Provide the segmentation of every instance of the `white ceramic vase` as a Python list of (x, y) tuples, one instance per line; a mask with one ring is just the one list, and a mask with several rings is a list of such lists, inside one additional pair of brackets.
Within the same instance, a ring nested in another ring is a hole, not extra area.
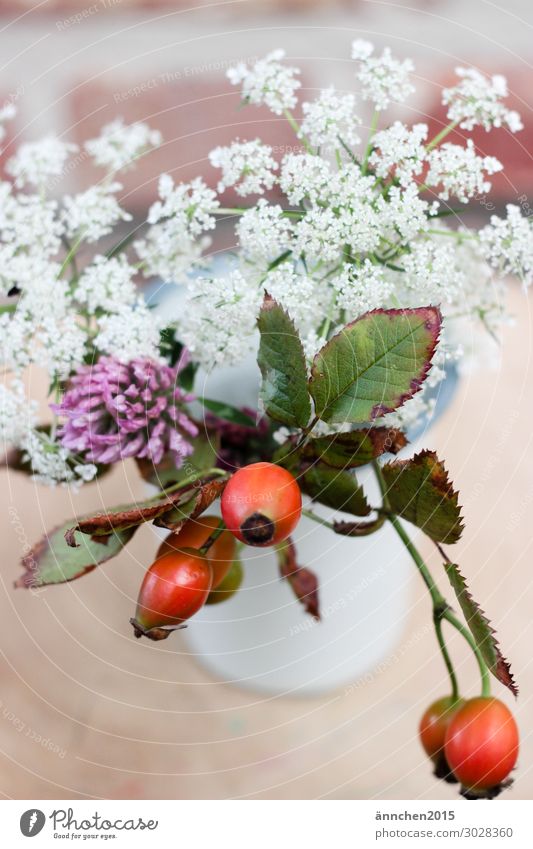
[[(183, 635), (189, 651), (216, 679), (265, 693), (308, 696), (321, 694), (359, 681), (394, 650), (400, 640), (409, 608), (411, 564), (392, 528), (384, 528), (372, 536), (356, 539), (343, 537), (303, 516), (293, 537), (297, 548), (299, 563), (312, 569), (318, 575), (322, 620), (319, 624), (303, 611), (287, 582), (280, 579), (276, 557), (271, 550), (247, 548), (243, 550), (244, 582), (239, 592), (228, 601), (205, 607), (196, 615)], [(198, 375), (197, 390), (207, 397), (256, 408), (259, 374), (254, 358), (242, 366), (217, 370), (211, 375)], [(359, 476), (371, 503), (379, 503), (378, 491), (371, 470), (364, 470)], [(315, 504), (314, 511), (328, 520), (334, 515), (332, 510)]]

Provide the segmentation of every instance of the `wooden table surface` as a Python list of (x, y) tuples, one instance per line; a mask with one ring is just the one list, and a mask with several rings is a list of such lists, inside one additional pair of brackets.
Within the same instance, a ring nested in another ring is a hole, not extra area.
[[(444, 675), (429, 622), (429, 602), (419, 580), (413, 581), (409, 621), (398, 649), (363, 686), (313, 699), (267, 698), (215, 682), (186, 654), (182, 636), (175, 635), (173, 648), (134, 640), (127, 625), (137, 591), (142, 563), (149, 562), (154, 547), (151, 528), (143, 528), (122, 556), (74, 583), (34, 592), (12, 589), (22, 548), (68, 516), (140, 496), (143, 488), (131, 470), (119, 470), (76, 496), (37, 487), (22, 476), (2, 471), (2, 648), (0, 702), (0, 791), (10, 798), (368, 798), (447, 799), (456, 796), (454, 787), (435, 781), (417, 740), (417, 722), (427, 703), (446, 691)], [(523, 737), (517, 780), (508, 798), (533, 798), (533, 738), (531, 732), (533, 669), (531, 646), (533, 642), (533, 473), (532, 458), (533, 387), (531, 299), (515, 284), (509, 297), (517, 324), (506, 331), (501, 368), (467, 375), (451, 408), (427, 435), (426, 444), (445, 457), (452, 478), (460, 489), (467, 526), (456, 555), (475, 593), (498, 628), (503, 650), (511, 660), (522, 691), (515, 708)], [(462, 677), (476, 683), (476, 667), (457, 638), (450, 641)], [(443, 571), (437, 557), (425, 548), (436, 573)], [(497, 683), (495, 693), (512, 703)]]

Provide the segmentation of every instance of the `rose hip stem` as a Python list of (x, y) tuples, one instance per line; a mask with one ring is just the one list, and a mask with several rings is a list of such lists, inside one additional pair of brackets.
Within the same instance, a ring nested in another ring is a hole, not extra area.
[(219, 524), (199, 549), (199, 552), (204, 555), (206, 555), (209, 549), (223, 532), (227, 528), (224, 522), (221, 518)]
[(441, 653), (450, 677), (453, 695), (458, 696), (458, 690), (456, 674), (442, 634), (442, 619), (448, 621), (466, 640), (475, 656), (479, 667), (482, 687), (482, 696), (491, 696), (490, 673), (479, 648), (469, 631), (454, 615), (448, 603), (436, 585), (429, 569), (395, 513), (391, 511), (387, 496), (387, 488), (378, 462), (373, 460), (373, 466), (380, 488), (383, 500), (383, 511), (401, 539), (414, 562), (429, 591), (433, 605), (433, 616), (437, 639)]

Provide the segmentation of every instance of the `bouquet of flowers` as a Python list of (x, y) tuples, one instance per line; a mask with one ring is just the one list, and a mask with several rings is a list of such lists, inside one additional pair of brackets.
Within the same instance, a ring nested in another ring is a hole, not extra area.
[[(530, 222), (514, 204), (480, 229), (449, 225), (459, 209), (490, 190), (489, 177), (503, 167), (493, 156), (479, 156), (470, 137), (461, 145), (445, 139), (455, 129), (521, 129), (520, 116), (505, 105), (505, 78), (459, 67), (457, 85), (442, 91), (450, 122), (432, 139), (425, 124), (386, 123), (382, 113), (412, 94), (412, 64), (359, 39), (351, 47), (359, 98), (374, 105), (369, 130), (364, 132), (354, 95), (327, 88), (296, 112), (299, 70), (285, 65), (279, 49), (250, 67), (240, 64), (227, 73), (247, 104), (265, 105), (294, 128), (296, 146), (279, 161), (260, 139), (238, 141), (211, 151), (210, 162), (221, 174), (216, 192), (200, 178), (179, 186), (165, 173), (141, 236), (122, 238), (104, 252), (98, 245), (131, 216), (119, 206), (120, 174), (161, 142), (160, 134), (142, 123), (112, 122), (79, 153), (76, 146), (53, 137), (23, 145), (6, 163), (7, 179), (0, 184), (0, 333), (5, 379), (0, 388), (0, 432), (6, 448), (6, 463), (45, 484), (80, 487), (128, 457), (134, 459), (142, 476), (158, 488), (154, 497), (65, 521), (26, 553), (18, 586), (34, 587), (74, 580), (120, 552), (143, 522), (170, 529), (144, 579), (132, 623), (135, 635), (161, 641), (183, 625), (202, 605), (223, 601), (237, 591), (243, 575), (238, 553), (243, 545), (275, 547), (281, 574), (311, 617), (320, 618), (319, 588), (315, 575), (298, 561), (291, 535), (302, 513), (351, 538), (374, 533), (390, 521), (428, 587), (436, 634), (450, 681), (450, 694), (430, 706), (421, 723), (421, 739), (440, 777), (461, 782), (466, 797), (495, 796), (506, 783), (519, 753), (516, 724), (508, 708), (489, 694), (491, 675), (516, 694), (516, 685), (487, 618), (470, 594), (462, 573), (443, 547), (458, 542), (463, 528), (457, 494), (439, 457), (427, 450), (405, 459), (391, 459), (408, 444), (405, 429), (431, 413), (434, 395), (448, 362), (465, 363), (473, 333), (495, 336), (506, 319), (504, 277), (513, 273), (529, 284), (533, 274), (533, 236)], [(243, 409), (206, 397), (197, 389), (196, 372), (241, 362), (255, 354), (261, 373), (257, 409)], [(461, 632), (478, 661), (482, 685), (480, 698), (463, 701), (443, 633), (444, 622)], [(400, 519), (419, 527), (436, 544), (465, 621), (454, 614)], [(54, 193), (70, 158), (87, 154), (103, 172), (102, 180), (81, 193), (58, 200)], [(176, 316), (150, 308), (135, 285), (141, 276), (184, 286), (186, 295)], [(223, 275), (214, 273), (209, 256), (210, 232), (231, 215), (238, 241)], [(35, 402), (26, 396), (21, 377), (31, 363), (47, 371), (51, 423), (38, 422)], [(371, 463), (381, 488), (381, 503), (370, 504), (355, 470)], [(235, 208), (222, 207), (220, 197), (228, 187), (250, 202)], [(313, 511), (314, 501), (343, 514), (329, 523)], [(205, 513), (219, 497), (222, 519)], [(10, 104), (0, 112), (0, 127), (14, 115)]]

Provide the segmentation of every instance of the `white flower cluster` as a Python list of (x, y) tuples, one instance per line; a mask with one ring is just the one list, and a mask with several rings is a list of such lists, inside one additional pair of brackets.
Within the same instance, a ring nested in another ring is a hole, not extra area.
[(96, 165), (103, 168), (112, 173), (132, 167), (138, 158), (160, 145), (162, 140), (161, 134), (140, 121), (130, 125), (125, 125), (123, 119), (116, 119), (104, 127), (99, 137), (87, 141), (84, 146)]
[(468, 138), (466, 147), (450, 143), (445, 143), (439, 148), (433, 149), (429, 155), (429, 167), (426, 179), (427, 186), (440, 187), (438, 195), (442, 200), (448, 200), (450, 196), (454, 196), (464, 203), (468, 203), (469, 199), (477, 195), (482, 195), (490, 191), (491, 184), (486, 178), (486, 174), (491, 175), (501, 170), (503, 166), (495, 157), (489, 156), (481, 157), (476, 154), (473, 141)]
[(521, 278), (524, 283), (528, 285), (533, 281), (533, 226), (530, 218), (523, 216), (519, 207), (510, 203), (507, 207), (507, 217), (502, 219), (497, 216), (492, 216), (489, 224), (480, 231), (481, 249), (487, 261), (503, 274), (514, 274)]
[(278, 49), (268, 54), (265, 58), (260, 60), (250, 69), (243, 62), (227, 71), (227, 77), (233, 85), (241, 85), (243, 101), (257, 105), (266, 105), (274, 114), (281, 115), (284, 111), (293, 109), (296, 104), (296, 98), (295, 93), (301, 85), (300, 81), (295, 78), (299, 72), (297, 68), (288, 67), (281, 64), (285, 54), (284, 50)]
[[(443, 92), (451, 123), (431, 140), (426, 124), (386, 123), (382, 112), (411, 95), (412, 61), (395, 59), (387, 47), (378, 56), (370, 42), (357, 40), (352, 47), (361, 99), (373, 102), (375, 113), (370, 130), (364, 133), (354, 94), (327, 88), (301, 107), (301, 125), (291, 111), (297, 106), (298, 70), (283, 64), (283, 51), (274, 51), (251, 67), (241, 64), (227, 73), (232, 83), (241, 86), (243, 100), (285, 115), (295, 132), (295, 147), (281, 158), (258, 138), (215, 148), (208, 158), (221, 171), (217, 192), (200, 178), (179, 185), (166, 173), (159, 178), (158, 198), (148, 211), (145, 230), (131, 248), (123, 233), (104, 246), (99, 242), (130, 217), (116, 198), (122, 188), (113, 177), (161, 142), (160, 134), (141, 122), (128, 126), (118, 119), (83, 147), (106, 173), (102, 182), (61, 199), (51, 195), (76, 148), (55, 137), (23, 145), (7, 164), (8, 181), (0, 182), (0, 354), (9, 381), (0, 392), (0, 436), (23, 451), (39, 479), (72, 485), (92, 478), (97, 470), (65, 450), (52, 434), (36, 427), (34, 404), (22, 394), (21, 373), (32, 362), (47, 370), (54, 393), (83, 364), (108, 354), (125, 363), (137, 357), (159, 358), (162, 321), (205, 369), (242, 362), (257, 346), (256, 318), (266, 291), (291, 315), (309, 360), (338, 329), (371, 309), (439, 304), (445, 317), (444, 330), (425, 389), (385, 421), (405, 426), (432, 412), (432, 394), (449, 364), (462, 356), (479, 326), (495, 334), (505, 320), (503, 275), (516, 274), (527, 284), (533, 280), (533, 227), (518, 206), (509, 205), (505, 219), (494, 216), (482, 230), (448, 227), (446, 200), (467, 202), (491, 188), (487, 178), (502, 168), (495, 158), (478, 155), (470, 138), (460, 145), (445, 140), (457, 124), (467, 131), (478, 125), (518, 130), (521, 119), (503, 103), (508, 91), (503, 77), (486, 78), (474, 70), (459, 70), (459, 84)], [(135, 279), (138, 272), (155, 282), (186, 283), (178, 317), (153, 310), (139, 294)], [(234, 213), (237, 244), (226, 274), (204, 255), (219, 217)], [(246, 208), (222, 209), (218, 195), (229, 187), (242, 197), (261, 195)], [(0, 110), (0, 129), (13, 115), (12, 105)]]
[(278, 164), (272, 157), (272, 148), (262, 144), (259, 139), (253, 141), (243, 142), (238, 141), (227, 147), (218, 147), (209, 153), (210, 162), (213, 166), (222, 170), (222, 177), (218, 185), (218, 190), (221, 194), (227, 187), (234, 187), (237, 194), (243, 197), (252, 194), (263, 194), (265, 189), (269, 190), (273, 187), (275, 179), (274, 171), (278, 169)]
[(382, 111), (388, 108), (391, 103), (400, 103), (407, 99), (416, 89), (409, 80), (410, 75), (414, 70), (414, 63), (409, 59), (399, 61), (392, 56), (390, 49), (386, 47), (380, 56), (374, 56), (374, 45), (368, 41), (360, 39), (353, 42), (352, 47), (352, 58), (359, 62), (359, 67), (355, 75), (361, 86), (361, 95), (363, 99), (371, 101), (377, 111)]
[[(139, 297), (134, 281), (137, 270), (123, 254), (86, 256), (91, 246), (112, 232), (117, 223), (132, 220), (115, 198), (122, 185), (109, 179), (90, 187), (76, 195), (56, 199), (49, 196), (67, 170), (67, 159), (78, 147), (50, 136), (39, 142), (24, 143), (8, 161), (5, 169), (11, 181), (0, 182), (0, 294), (4, 299), (0, 311), (0, 356), (4, 372), (11, 374), (10, 385), (0, 387), (0, 435), (4, 444), (19, 448), (38, 479), (53, 484), (59, 482), (74, 486), (95, 476), (96, 468), (69, 453), (48, 431), (35, 427), (35, 403), (23, 393), (21, 377), (25, 368), (34, 363), (47, 372), (51, 387), (58, 387), (86, 361), (108, 353), (123, 361), (142, 356), (159, 357), (160, 321)], [(128, 166), (133, 160), (159, 141), (159, 134), (140, 124), (128, 127), (119, 121), (105, 128), (100, 139), (87, 144), (97, 163), (113, 171)], [(189, 238), (200, 231), (203, 213), (189, 209)], [(13, 116), (12, 106), (0, 110), (0, 123)], [(83, 242), (85, 267), (80, 268), (77, 250)], [(190, 203), (201, 205), (196, 195)]]
[(443, 90), (442, 104), (449, 106), (447, 117), (465, 130), (471, 130), (476, 126), (481, 125), (488, 131), (495, 127), (506, 126), (513, 133), (524, 128), (519, 114), (514, 110), (508, 109), (501, 101), (508, 96), (507, 80), (501, 74), (488, 78), (476, 69), (458, 67), (455, 72), (461, 81), (455, 86)]

